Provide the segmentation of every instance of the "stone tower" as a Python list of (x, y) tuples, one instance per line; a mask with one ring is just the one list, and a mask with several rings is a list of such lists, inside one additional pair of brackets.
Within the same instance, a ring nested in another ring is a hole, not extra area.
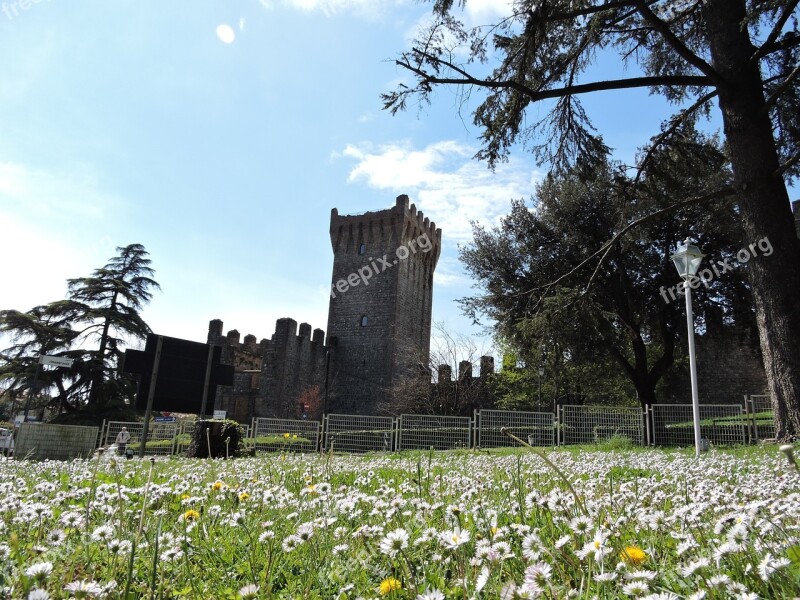
[(397, 379), (427, 363), (430, 345), (433, 274), (441, 251), (441, 231), (410, 203), (407, 195), (400, 195), (393, 208), (356, 215), (340, 215), (335, 207), (331, 213), (330, 234), (334, 258), (327, 331), (334, 356), (330, 377), (330, 397), (329, 412), (352, 412), (374, 415)]

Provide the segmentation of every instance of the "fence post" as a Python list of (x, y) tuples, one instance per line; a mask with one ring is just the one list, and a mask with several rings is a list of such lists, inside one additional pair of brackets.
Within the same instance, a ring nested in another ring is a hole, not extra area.
[(739, 414), (741, 426), (742, 444), (746, 444), (747, 442), (746, 434), (745, 429), (745, 416), (741, 413), (743, 412), (741, 407), (739, 407)]
[(650, 418), (652, 407), (651, 405), (645, 405), (644, 414), (644, 422), (646, 434), (646, 445), (651, 447), (651, 433), (650, 426), (651, 420)]
[(398, 452), (402, 450), (402, 416), (397, 418), (396, 418), (397, 444), (397, 450)]
[(757, 434), (754, 411), (750, 411), (750, 406), (748, 398), (748, 394), (743, 394), (743, 403), (747, 428), (751, 443), (757, 443)]
[(563, 431), (562, 433), (563, 419), (563, 407), (559, 405), (556, 405), (556, 415), (555, 419), (556, 429), (556, 446), (562, 445)]
[(472, 446), (470, 447), (475, 448), (480, 447), (480, 411), (476, 409), (473, 412), (473, 417)]

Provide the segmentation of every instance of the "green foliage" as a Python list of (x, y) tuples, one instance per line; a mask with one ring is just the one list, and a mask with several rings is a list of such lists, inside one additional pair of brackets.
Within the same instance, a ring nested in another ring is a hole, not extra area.
[(103, 421), (137, 422), (142, 420), (141, 414), (129, 405), (112, 404), (99, 407), (91, 407), (75, 412), (66, 412), (55, 416), (50, 422), (55, 424), (87, 426), (102, 426)]
[[(118, 368), (127, 340), (143, 338), (150, 330), (140, 315), (140, 311), (151, 299), (153, 289), (158, 289), (146, 250), (139, 243), (117, 248), (118, 254), (89, 277), (68, 280), (68, 299), (36, 307), (26, 312), (11, 310), (0, 311), (0, 333), (9, 336), (13, 344), (0, 352), (0, 375), (6, 394), (20, 397), (32, 395), (32, 409), (50, 403), (70, 412), (88, 408), (93, 410), (131, 397), (135, 390), (130, 380), (119, 375)], [(39, 355), (51, 355), (74, 360), (71, 368), (41, 368), (36, 389), (32, 389)], [(56, 392), (53, 400), (45, 392)]]
[[(473, 242), (460, 251), (465, 267), (479, 282), (481, 294), (461, 301), (466, 313), (473, 318), (488, 317), (496, 323), (496, 331), (505, 342), (511, 362), (498, 377), (498, 393), (506, 407), (523, 407), (538, 390), (538, 368), (544, 367), (543, 387), (547, 386), (550, 406), (556, 397), (591, 398), (593, 403), (624, 402), (635, 396), (642, 404), (655, 402), (657, 386), (680, 354), (679, 325), (682, 321), (682, 302), (665, 300), (662, 291), (675, 285), (677, 277), (670, 259), (671, 245), (690, 228), (709, 256), (730, 257), (738, 250), (738, 218), (733, 208), (722, 207), (713, 217), (700, 208), (686, 208), (667, 219), (640, 227), (637, 238), (608, 248), (605, 261), (595, 269), (588, 283), (581, 267), (592, 248), (601, 247), (624, 220), (643, 217), (670, 204), (670, 197), (692, 195), (728, 177), (724, 157), (713, 141), (687, 128), (680, 145), (669, 152), (655, 152), (642, 182), (634, 183), (619, 166), (607, 161), (575, 168), (562, 175), (550, 175), (537, 187), (533, 202), (513, 201), (510, 214), (493, 230), (475, 226)], [(728, 322), (754, 324), (742, 273), (729, 273), (694, 293), (698, 323), (711, 326)]]
[(608, 438), (597, 443), (594, 447), (598, 451), (628, 451), (638, 446), (628, 437), (623, 435), (616, 434)]
[(211, 419), (197, 421), (192, 436), (192, 441), (187, 453), (188, 457), (205, 458), (225, 458), (239, 456), (244, 450), (244, 429), (238, 422), (231, 420), (223, 420)]

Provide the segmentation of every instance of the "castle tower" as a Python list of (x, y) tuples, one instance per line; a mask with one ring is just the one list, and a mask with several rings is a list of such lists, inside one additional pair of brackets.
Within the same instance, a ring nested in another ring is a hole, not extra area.
[(400, 195), (393, 208), (356, 215), (340, 215), (335, 207), (331, 213), (330, 233), (334, 259), (327, 330), (331, 345), (335, 345), (334, 364), (331, 374), (331, 401), (329, 412), (352, 412), (375, 415), (399, 377), (427, 364), (430, 346), (433, 274), (441, 251), (441, 231), (410, 203), (407, 195)]

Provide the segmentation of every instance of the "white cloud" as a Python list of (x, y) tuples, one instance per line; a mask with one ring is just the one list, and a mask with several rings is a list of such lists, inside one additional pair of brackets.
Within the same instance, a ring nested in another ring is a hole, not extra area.
[[(336, 14), (350, 12), (360, 17), (371, 19), (385, 15), (390, 8), (408, 3), (408, 0), (281, 0), (282, 5), (309, 13), (320, 12), (327, 16), (332, 16)], [(271, 11), (279, 0), (259, 0), (262, 6)]]
[(481, 24), (478, 22), (494, 22), (499, 17), (504, 17), (510, 15), (513, 11), (513, 0), (469, 0), (466, 5), (465, 10), (469, 18), (469, 21), (476, 24)]
[(357, 160), (348, 178), (349, 182), (364, 182), (371, 187), (409, 194), (417, 206), (442, 229), (445, 242), (464, 242), (472, 239), (470, 221), (477, 221), (487, 225), (495, 225), (501, 216), (508, 213), (511, 198), (530, 197), (539, 174), (522, 160), (512, 157), (509, 162), (498, 166), (494, 173), (484, 164), (473, 159), (475, 148), (453, 141), (440, 141), (420, 150), (413, 149), (408, 143), (395, 143), (374, 147), (368, 144), (348, 145), (340, 155)]

